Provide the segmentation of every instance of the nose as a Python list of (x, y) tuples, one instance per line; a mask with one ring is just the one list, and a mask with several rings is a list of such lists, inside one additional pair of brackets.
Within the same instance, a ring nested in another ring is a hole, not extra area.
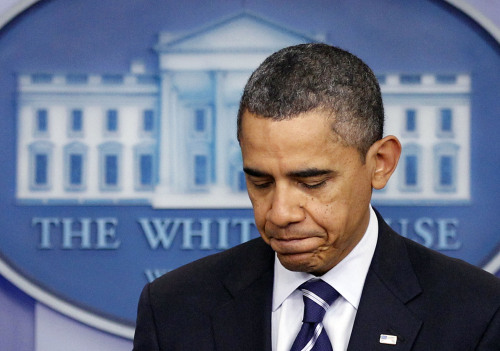
[(301, 204), (301, 198), (300, 194), (296, 194), (292, 189), (277, 186), (272, 195), (273, 197), (270, 210), (268, 210), (266, 219), (270, 222), (279, 227), (285, 227), (290, 224), (299, 222), (305, 219), (305, 211)]

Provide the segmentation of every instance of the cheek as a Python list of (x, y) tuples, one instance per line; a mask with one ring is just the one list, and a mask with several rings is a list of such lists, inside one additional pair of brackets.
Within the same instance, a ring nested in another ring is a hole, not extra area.
[(327, 235), (326, 240), (330, 244), (342, 237), (347, 228), (347, 221), (349, 213), (349, 205), (340, 199), (332, 199), (330, 203), (320, 204), (316, 203), (316, 206), (310, 207), (309, 213), (311, 218), (317, 226), (321, 227)]
[(309, 215), (314, 222), (315, 223), (328, 233), (333, 232), (338, 232), (338, 227), (341, 222), (341, 213), (343, 212), (342, 207), (339, 203), (340, 202), (332, 201), (328, 203), (316, 202), (313, 204), (309, 204), (308, 209)]

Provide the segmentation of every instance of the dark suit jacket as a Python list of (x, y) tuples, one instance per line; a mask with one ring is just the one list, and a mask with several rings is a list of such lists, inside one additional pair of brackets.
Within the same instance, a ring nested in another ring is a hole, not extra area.
[[(379, 217), (379, 236), (375, 253), (366, 280), (348, 347), (348, 351), (399, 350), (429, 351), (500, 350), (500, 280), (489, 274), (464, 262), (441, 255), (398, 235)], [(274, 252), (259, 238), (212, 256), (207, 257), (173, 271), (147, 285), (140, 297), (134, 343), (134, 351), (177, 350), (271, 351), (271, 316)], [(396, 345), (379, 344), (380, 334), (396, 335), (399, 339)]]

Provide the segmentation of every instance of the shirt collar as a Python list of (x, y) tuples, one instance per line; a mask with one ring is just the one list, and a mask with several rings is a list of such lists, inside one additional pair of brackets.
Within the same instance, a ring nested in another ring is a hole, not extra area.
[[(370, 205), (370, 217), (368, 226), (365, 233), (358, 244), (354, 248), (345, 258), (329, 271), (322, 276), (321, 278), (337, 290), (341, 296), (345, 299), (357, 310), (359, 303), (365, 280), (376, 246), (378, 235), (378, 222), (373, 208)], [(286, 299), (304, 282), (314, 277), (311, 273), (289, 271), (284, 267), (276, 257), (274, 269), (273, 312), (277, 310)]]

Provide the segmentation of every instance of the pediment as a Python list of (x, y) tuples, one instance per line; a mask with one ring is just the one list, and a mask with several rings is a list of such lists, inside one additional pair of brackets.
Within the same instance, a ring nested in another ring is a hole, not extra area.
[(234, 52), (243, 52), (250, 51), (254, 52), (263, 51), (274, 51), (283, 47), (302, 43), (319, 41), (323, 38), (303, 34), (282, 26), (256, 15), (244, 12), (217, 22), (187, 34), (161, 33), (159, 42), (156, 48), (160, 53), (177, 52), (219, 52), (223, 51)]

